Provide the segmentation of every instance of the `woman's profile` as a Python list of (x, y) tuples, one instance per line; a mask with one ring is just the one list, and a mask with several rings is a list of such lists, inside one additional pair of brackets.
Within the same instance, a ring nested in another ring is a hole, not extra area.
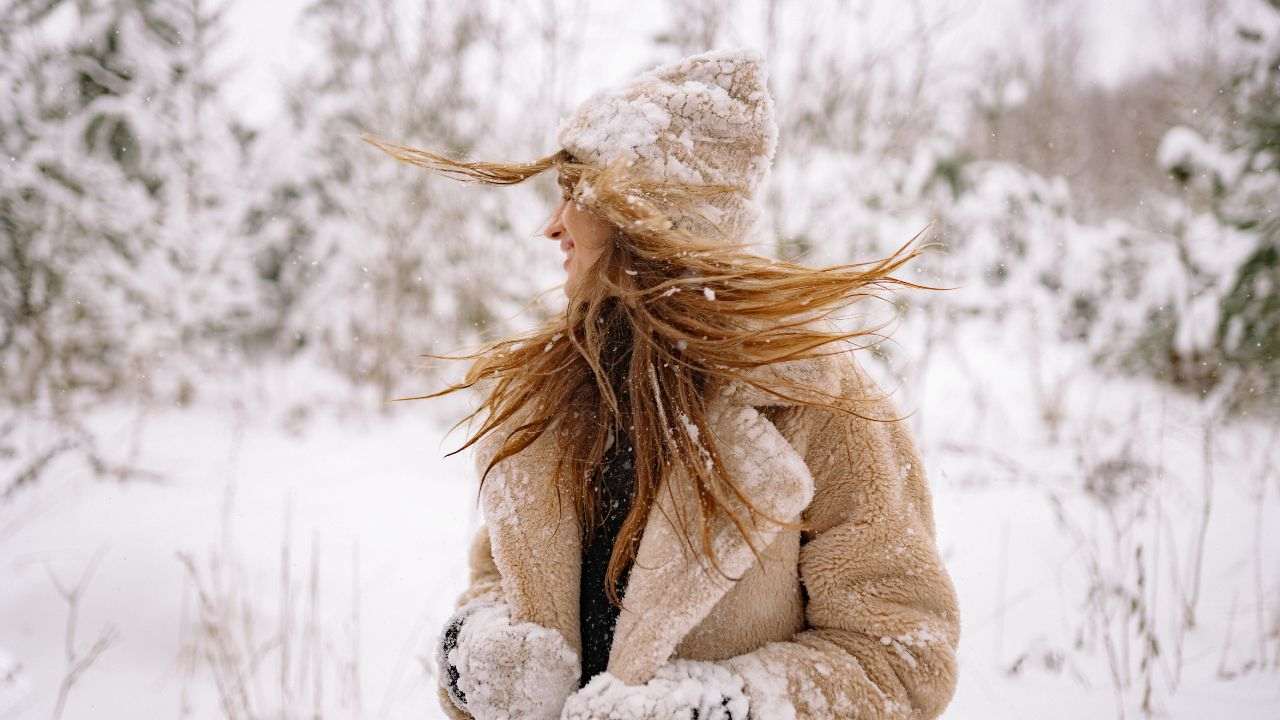
[(960, 625), (956, 592), (936, 546), (931, 490), (913, 439), (893, 404), (861, 368), (854, 339), (875, 334), (876, 327), (843, 333), (828, 315), (889, 285), (922, 287), (891, 275), (919, 252), (901, 250), (878, 262), (815, 268), (748, 252), (760, 226), (759, 188), (768, 176), (778, 139), (765, 63), (758, 51), (742, 48), (706, 52), (655, 68), (589, 97), (558, 126), (556, 152), (529, 163), (466, 162), (368, 137), (368, 141), (401, 160), (462, 180), (511, 185), (552, 170), (563, 193), (542, 233), (565, 253), (565, 310), (534, 330), (491, 343), (474, 358), (464, 381), (425, 398), (475, 386), (488, 416), (462, 449), (473, 446), (484, 520), (469, 549), (470, 577), (441, 633), (436, 656), (441, 706), (453, 718), (693, 719), (935, 718), (955, 693)]

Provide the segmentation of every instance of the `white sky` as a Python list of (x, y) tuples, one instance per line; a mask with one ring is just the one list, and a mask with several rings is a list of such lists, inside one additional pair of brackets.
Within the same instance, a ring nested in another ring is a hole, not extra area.
[[(1078, 0), (1057, 5), (1080, 14), (1086, 33), (1081, 72), (1104, 83), (1112, 83), (1132, 73), (1165, 63), (1174, 49), (1187, 47), (1195, 36), (1195, 8), (1204, 0)], [(311, 51), (296, 29), (296, 21), (307, 0), (234, 0), (230, 15), (231, 29), (228, 52), (236, 72), (228, 89), (232, 104), (245, 112), (250, 123), (267, 123), (280, 108), (276, 83), (308, 61)], [(593, 12), (586, 35), (589, 58), (584, 71), (575, 74), (578, 87), (566, 88), (567, 97), (581, 99), (592, 88), (620, 81), (634, 71), (658, 18), (650, 6), (632, 0), (582, 3)], [(988, 48), (1026, 47), (1034, 41), (1028, 20), (1045, 0), (951, 0), (945, 4), (956, 12), (951, 36), (939, 46), (952, 58), (964, 63)], [(1250, 6), (1243, 0), (1226, 3), (1235, 8)], [(513, 12), (531, 6), (512, 3)], [(902, 7), (893, 3), (880, 3), (881, 8)]]

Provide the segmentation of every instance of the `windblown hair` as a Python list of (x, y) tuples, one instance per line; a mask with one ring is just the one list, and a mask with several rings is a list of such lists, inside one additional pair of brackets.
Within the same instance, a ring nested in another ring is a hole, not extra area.
[[(744, 246), (690, 232), (671, 220), (669, 210), (690, 200), (743, 191), (735, 186), (662, 183), (638, 176), (620, 162), (601, 167), (580, 162), (564, 149), (529, 163), (466, 162), (364, 136), (366, 141), (402, 161), (466, 182), (510, 185), (556, 168), (564, 198), (581, 204), (613, 225), (614, 233), (561, 314), (532, 331), (487, 344), (480, 352), (456, 356), (425, 355), (445, 359), (475, 359), (462, 382), (412, 400), (436, 397), (478, 384), (487, 391), (480, 406), (457, 424), (489, 410), (484, 424), (457, 453), (514, 417), (521, 417), (481, 476), (481, 483), (495, 464), (527, 447), (545, 432), (554, 432), (560, 453), (555, 481), (558, 498), (567, 492), (576, 506), (584, 539), (603, 519), (600, 470), (610, 436), (625, 427), (634, 447), (635, 486), (632, 506), (622, 525), (606, 573), (606, 594), (616, 606), (618, 578), (634, 559), (640, 537), (662, 480), (678, 464), (684, 467), (699, 499), (701, 552), (721, 572), (711, 545), (711, 518), (724, 512), (759, 554), (748, 529), (757, 515), (788, 527), (804, 526), (759, 512), (726, 471), (707, 423), (707, 406), (717, 391), (743, 371), (761, 365), (818, 356), (821, 345), (877, 333), (881, 326), (843, 334), (814, 321), (887, 285), (939, 290), (890, 275), (928, 246), (905, 252), (914, 239), (879, 261), (816, 268), (752, 254)], [(847, 399), (831, 396), (831, 404), (806, 402), (853, 414)], [(787, 387), (768, 387), (744, 378), (744, 383), (785, 398)]]

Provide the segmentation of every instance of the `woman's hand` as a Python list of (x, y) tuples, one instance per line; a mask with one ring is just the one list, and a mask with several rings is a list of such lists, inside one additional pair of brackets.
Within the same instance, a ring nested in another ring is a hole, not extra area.
[(718, 663), (676, 659), (660, 668), (653, 679), (643, 685), (629, 686), (608, 672), (597, 675), (584, 687), (568, 698), (560, 716), (562, 720), (747, 720), (749, 707), (741, 678), (725, 666)]
[(580, 663), (577, 654), (557, 631), (534, 623), (512, 622), (505, 602), (489, 599), (478, 599), (459, 609), (447, 625), (437, 655), (440, 679), (454, 704), (478, 720), (516, 719), (551, 720), (558, 716), (566, 698), (577, 689)]

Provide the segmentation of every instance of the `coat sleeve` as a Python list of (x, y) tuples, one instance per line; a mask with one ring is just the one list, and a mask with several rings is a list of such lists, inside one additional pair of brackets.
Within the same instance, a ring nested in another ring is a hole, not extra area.
[[(798, 567), (806, 596), (806, 627), (786, 642), (776, 642), (725, 661), (744, 678), (753, 718), (925, 720), (937, 717), (951, 700), (956, 686), (959, 610), (954, 586), (937, 550), (931, 496), (922, 463), (905, 421), (877, 422), (816, 407), (803, 410), (823, 414), (811, 433), (804, 454), (815, 478), (815, 497), (804, 515), (812, 528), (803, 534)], [(882, 397), (858, 401), (857, 413), (875, 418), (898, 418), (892, 402)], [(859, 374), (867, 389), (878, 392), (864, 375)]]
[(482, 597), (494, 600), (502, 599), (501, 577), (494, 561), (487, 525), (482, 524), (476, 532), (470, 544), (468, 561), (469, 575), (468, 586), (456, 599), (454, 607), (458, 608), (470, 601)]

